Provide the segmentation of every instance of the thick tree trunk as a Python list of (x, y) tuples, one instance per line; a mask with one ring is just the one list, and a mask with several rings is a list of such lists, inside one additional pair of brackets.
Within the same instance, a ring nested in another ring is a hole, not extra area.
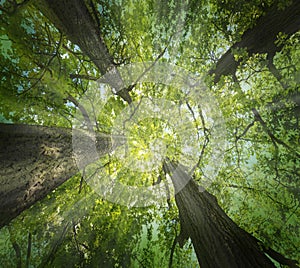
[(131, 98), (127, 90), (123, 88), (123, 84), (112, 58), (108, 51), (108, 50), (101, 35), (99, 22), (97, 20), (97, 14), (93, 14), (96, 12), (92, 6), (88, 8), (84, 0), (36, 0), (36, 5), (54, 25), (66, 35), (70, 41), (79, 46), (83, 53), (89, 57), (91, 61), (95, 64), (101, 74), (103, 75), (109, 72), (112, 74), (113, 80), (108, 81), (112, 88), (117, 92), (114, 92), (126, 101), (126, 102), (131, 103)]
[(77, 164), (80, 163), (81, 167), (96, 160), (98, 156), (105, 154), (111, 150), (111, 139), (108, 137), (97, 137), (97, 149), (98, 155), (92, 154), (91, 155), (89, 146), (94, 146), (95, 142), (91, 136), (84, 132), (76, 131), (76, 139), (83, 145), (77, 147), (84, 149), (81, 151), (73, 149), (72, 140), (72, 130), (65, 128), (48, 127), (24, 125), (0, 124), (0, 228), (7, 224), (20, 213), (45, 196), (79, 171)]
[[(74, 151), (72, 147), (72, 133), (69, 129), (19, 125), (10, 125), (0, 124), (0, 195), (0, 228), (9, 222), (27, 208), (45, 196), (54, 189), (79, 171), (74, 161)], [(125, 101), (131, 102), (131, 99), (126, 89), (122, 89), (122, 78), (114, 79), (119, 76), (101, 36), (96, 16), (86, 5), (85, 0), (76, 0), (72, 1), (64, 0), (36, 0), (35, 3), (41, 10), (54, 24), (57, 28), (67, 35), (70, 41), (78, 45), (81, 49), (93, 62), (99, 70), (101, 74), (105, 74), (111, 71), (113, 79), (109, 83)], [(79, 152), (76, 157), (81, 167), (95, 160)], [(97, 144), (101, 147), (108, 144), (111, 138), (100, 138)], [(97, 148), (100, 154), (108, 152), (110, 145), (106, 148)], [(86, 142), (89, 137), (83, 134), (77, 135), (83, 135), (84, 147), (88, 146)]]
[[(203, 189), (185, 172), (183, 167), (179, 168), (174, 164), (165, 164), (165, 169), (170, 174), (177, 194), (175, 196), (176, 202), (179, 212), (181, 231), (178, 241), (181, 246), (184, 244), (184, 240), (190, 237), (194, 247), (201, 268), (238, 268), (275, 267), (271, 261), (265, 254), (263, 245), (259, 244), (258, 240), (239, 227), (229, 218), (218, 204), (215, 197)], [(289, 263), (293, 267), (297, 267), (294, 261), (289, 260), (278, 254), (284, 259), (286, 264)]]
[(247, 30), (242, 36), (240, 41), (234, 44), (218, 61), (215, 69), (210, 72), (211, 74), (215, 74), (215, 82), (219, 82), (221, 75), (234, 75), (239, 64), (239, 62), (235, 61), (233, 53), (232, 54), (233, 49), (246, 49), (250, 56), (257, 53), (266, 53), (272, 57), (283, 47), (275, 44), (278, 33), (285, 33), (289, 37), (300, 29), (300, 0), (294, 0), (288, 7), (283, 10), (278, 9), (277, 5), (275, 5), (263, 16), (258, 19), (256, 25), (252, 28)]

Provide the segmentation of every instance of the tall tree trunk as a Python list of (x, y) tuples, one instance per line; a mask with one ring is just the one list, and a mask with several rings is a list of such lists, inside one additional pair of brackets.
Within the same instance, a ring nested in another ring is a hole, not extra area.
[(233, 49), (246, 49), (250, 56), (257, 53), (266, 53), (272, 57), (283, 47), (275, 44), (278, 33), (285, 33), (289, 37), (300, 29), (300, 0), (294, 0), (290, 5), (283, 10), (279, 10), (276, 4), (272, 6), (266, 14), (258, 19), (255, 26), (253, 28), (249, 29), (242, 35), (241, 40), (233, 45), (218, 61), (215, 69), (211, 70), (210, 73), (215, 75), (215, 82), (219, 82), (221, 75), (234, 75), (239, 64), (239, 62), (234, 59)]
[(114, 92), (127, 102), (131, 104), (132, 100), (127, 90), (123, 86), (122, 80), (114, 64), (113, 59), (109, 53), (107, 48), (101, 35), (99, 22), (97, 19), (98, 14), (94, 14), (97, 12), (93, 6), (88, 7), (84, 0), (36, 0), (36, 4), (37, 6), (59, 30), (66, 34), (66, 35), (71, 42), (78, 45), (84, 54), (88, 56), (98, 69), (102, 75), (106, 74), (110, 72), (113, 78), (109, 82), (110, 86), (117, 92)]
[[(76, 131), (76, 140), (82, 144), (82, 151), (73, 149), (72, 140), (72, 130), (66, 128), (5, 124), (0, 124), (0, 228), (7, 224), (22, 212), (36, 202), (41, 199), (79, 171), (77, 164), (80, 163), (81, 167), (98, 159), (96, 154), (90, 154), (91, 149), (89, 147), (95, 144), (93, 138), (85, 132)], [(108, 153), (111, 149), (111, 139), (108, 137), (97, 137), (97, 148), (98, 156)]]
[[(39, 126), (10, 125), (0, 124), (0, 188), (0, 228), (7, 224), (14, 218), (37, 201), (41, 199), (58, 186), (78, 172), (78, 168), (74, 161), (74, 153), (72, 146), (72, 135), (71, 129), (38, 127)], [(78, 45), (81, 49), (93, 62), (99, 70), (102, 75), (112, 71), (113, 80), (109, 81), (110, 85), (118, 91), (117, 94), (130, 104), (131, 99), (126, 89), (122, 89), (122, 78), (116, 79), (118, 73), (110, 56), (102, 38), (96, 16), (86, 4), (84, 0), (76, 0), (72, 1), (64, 0), (35, 0), (37, 6), (54, 24), (61, 31), (66, 34), (70, 41)], [(82, 167), (95, 160), (77, 155)], [(98, 145), (102, 144), (107, 145), (111, 138), (100, 138)], [(107, 148), (102, 148), (104, 153), (111, 149)], [(88, 139), (86, 135), (82, 134), (84, 140)]]
[(275, 267), (271, 260), (266, 256), (265, 252), (291, 267), (297, 267), (296, 262), (285, 258), (281, 254), (277, 253), (281, 258), (277, 258), (275, 254), (269, 254), (270, 250), (268, 252), (258, 240), (242, 229), (230, 219), (218, 204), (216, 198), (198, 185), (184, 170), (183, 166), (178, 166), (173, 163), (164, 164), (165, 170), (170, 174), (176, 193), (175, 198), (179, 213), (181, 228), (181, 233), (177, 241), (182, 246), (185, 240), (191, 238), (201, 268), (238, 268)]

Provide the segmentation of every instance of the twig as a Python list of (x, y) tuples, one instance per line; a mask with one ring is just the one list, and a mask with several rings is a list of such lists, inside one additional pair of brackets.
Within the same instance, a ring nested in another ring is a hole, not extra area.
[(30, 231), (28, 234), (28, 239), (27, 252), (26, 259), (26, 263), (25, 267), (28, 268), (29, 266), (31, 254), (31, 249), (32, 239), (32, 235)]

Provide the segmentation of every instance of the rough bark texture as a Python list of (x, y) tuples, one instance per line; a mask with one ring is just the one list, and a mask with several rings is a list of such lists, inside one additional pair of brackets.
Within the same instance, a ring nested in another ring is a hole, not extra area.
[(101, 35), (99, 22), (97, 20), (97, 14), (94, 14), (92, 6), (89, 9), (84, 0), (38, 0), (36, 3), (37, 7), (49, 18), (58, 29), (65, 33), (69, 40), (75, 44), (77, 44), (85, 55), (87, 55), (96, 66), (102, 75), (109, 73), (113, 74), (114, 79), (108, 82), (119, 96), (129, 103), (132, 102), (131, 98), (126, 89), (123, 88), (122, 80), (115, 66)]
[[(96, 156), (89, 157), (89, 148), (84, 152), (74, 151), (72, 144), (72, 130), (64, 128), (48, 127), (24, 125), (0, 124), (0, 228), (7, 224), (24, 210), (28, 208), (33, 204), (44, 197), (49, 193), (79, 171), (76, 162), (78, 159), (81, 165), (89, 163), (96, 160)], [(97, 140), (97, 147), (98, 155), (103, 155), (111, 150), (111, 141), (109, 137), (99, 137)], [(76, 134), (77, 139), (85, 145), (92, 146), (95, 144), (90, 136), (83, 132), (78, 131)], [(84, 158), (84, 162), (80, 159)]]
[(300, 0), (294, 0), (288, 7), (283, 10), (279, 10), (276, 4), (263, 16), (258, 19), (256, 24), (253, 28), (249, 29), (242, 35), (241, 40), (233, 45), (218, 61), (215, 69), (211, 71), (211, 74), (215, 74), (215, 82), (219, 81), (221, 76), (230, 74), (234, 75), (239, 64), (239, 62), (235, 61), (232, 51), (234, 49), (246, 49), (250, 56), (257, 53), (267, 53), (272, 57), (283, 48), (275, 44), (278, 33), (285, 33), (289, 37), (300, 29)]
[[(225, 213), (218, 204), (215, 197), (203, 189), (192, 179), (185, 172), (183, 168), (176, 169), (176, 172), (172, 172), (177, 168), (174, 164), (168, 164), (166, 168), (171, 173), (171, 177), (177, 194), (175, 196), (176, 202), (179, 212), (181, 228), (181, 232), (178, 241), (181, 246), (184, 244), (184, 240), (190, 237), (192, 241), (201, 268), (239, 268), (276, 267), (264, 253), (263, 248), (254, 237), (236, 225)], [(185, 188), (181, 188), (185, 183)], [(182, 189), (179, 192), (177, 190)]]

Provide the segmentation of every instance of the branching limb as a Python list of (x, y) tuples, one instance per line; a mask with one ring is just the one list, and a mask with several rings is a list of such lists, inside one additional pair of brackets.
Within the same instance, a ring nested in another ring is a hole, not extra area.
[(240, 139), (245, 135), (246, 135), (246, 134), (252, 126), (254, 126), (256, 120), (254, 120), (254, 121), (250, 123), (240, 135), (236, 136), (236, 141), (238, 141)]
[(39, 62), (35, 62), (42, 70), (42, 71), (39, 77), (30, 87), (20, 93), (20, 95), (22, 95), (26, 93), (32, 89), (39, 84), (42, 80), (47, 71), (52, 75), (52, 71), (50, 68), (50, 66), (52, 62), (56, 57), (59, 58), (59, 50), (61, 46), (62, 42), (63, 36), (64, 35), (60, 34), (60, 38), (58, 42), (54, 52), (46, 64), (47, 65), (40, 64)]
[(257, 121), (262, 125), (263, 129), (271, 139), (272, 142), (277, 151), (278, 147), (277, 143), (278, 144), (279, 144), (286, 148), (287, 149), (295, 153), (296, 155), (296, 156), (300, 157), (300, 154), (287, 144), (283, 141), (274, 136), (274, 134), (268, 129), (267, 125), (258, 112), (254, 107), (252, 110), (252, 111), (256, 120)]

